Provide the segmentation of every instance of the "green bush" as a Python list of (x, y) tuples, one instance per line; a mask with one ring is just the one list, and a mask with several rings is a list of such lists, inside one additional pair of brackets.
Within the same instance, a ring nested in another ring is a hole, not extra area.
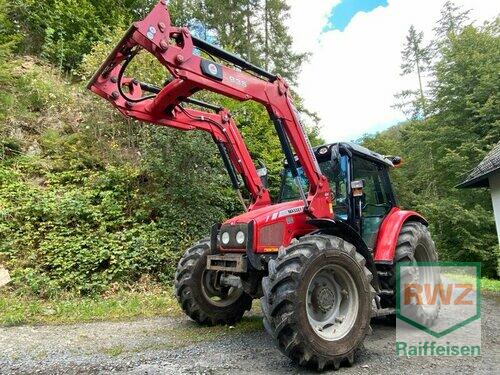
[(75, 67), (81, 60), (82, 55), (90, 50), (93, 43), (102, 39), (103, 35), (111, 28), (118, 26), (128, 25), (136, 15), (133, 13), (133, 9), (139, 9), (147, 1), (123, 2), (116, 2), (88, 0), (47, 0), (42, 2), (33, 0), (12, 0), (3, 8), (7, 18), (14, 26), (10, 26), (10, 33), (18, 38), (17, 51), (23, 54), (31, 54), (40, 55), (48, 59), (61, 69), (70, 69)]
[(0, 127), (0, 133), (4, 150), (0, 163), (0, 260), (11, 272), (13, 279), (12, 288), (19, 292), (49, 297), (64, 291), (79, 294), (101, 293), (115, 283), (132, 283), (147, 275), (160, 282), (170, 284), (178, 258), (190, 244), (206, 236), (212, 223), (223, 219), (237, 210), (238, 204), (228, 186), (229, 182), (210, 137), (194, 133), (183, 133), (169, 129), (146, 126), (120, 118), (110, 106), (74, 85), (66, 82), (52, 68), (33, 59), (23, 60), (12, 59), (7, 70), (0, 73), (8, 78), (10, 83), (4, 100), (12, 105), (0, 108), (0, 115), (5, 120)]

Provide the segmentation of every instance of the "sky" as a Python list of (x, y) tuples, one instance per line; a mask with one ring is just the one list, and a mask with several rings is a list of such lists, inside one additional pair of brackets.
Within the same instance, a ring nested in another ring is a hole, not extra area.
[[(423, 31), (427, 41), (431, 39), (435, 23), (440, 17), (440, 9), (446, 0), (287, 0), (291, 7), (288, 27), (294, 40), (294, 49), (298, 52), (310, 52), (311, 56), (299, 75), (299, 85), (296, 90), (304, 99), (307, 108), (318, 113), (321, 119), (320, 125), (321, 133), (327, 142), (357, 140), (364, 134), (377, 132), (405, 120), (404, 114), (390, 107), (395, 103), (394, 94), (404, 89), (415, 89), (419, 83), (416, 76), (400, 77), (401, 50), (408, 30), (412, 24), (419, 30)], [(500, 2), (492, 0), (454, 0), (455, 4), (471, 10), (471, 19), (480, 24), (500, 14)]]

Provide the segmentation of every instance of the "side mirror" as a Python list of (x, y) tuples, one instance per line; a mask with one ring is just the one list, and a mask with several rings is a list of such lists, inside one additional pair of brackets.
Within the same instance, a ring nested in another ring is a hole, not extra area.
[(353, 197), (361, 197), (363, 196), (364, 180), (356, 180), (351, 182), (351, 192)]
[(268, 171), (266, 167), (262, 165), (257, 170), (257, 174), (260, 178), (263, 185), (267, 188), (268, 186)]
[(361, 221), (362, 216), (362, 212), (364, 203), (363, 202), (364, 198), (364, 194), (363, 190), (365, 181), (362, 179), (360, 180), (355, 180), (351, 182), (351, 193), (355, 201), (355, 207), (357, 215), (360, 219)]

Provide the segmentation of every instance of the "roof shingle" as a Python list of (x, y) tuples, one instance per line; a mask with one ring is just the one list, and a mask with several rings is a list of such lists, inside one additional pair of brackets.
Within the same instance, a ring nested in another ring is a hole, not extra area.
[(467, 178), (463, 182), (455, 187), (461, 188), (478, 187), (489, 187), (488, 177), (494, 172), (500, 168), (500, 141), (486, 156), (469, 174)]

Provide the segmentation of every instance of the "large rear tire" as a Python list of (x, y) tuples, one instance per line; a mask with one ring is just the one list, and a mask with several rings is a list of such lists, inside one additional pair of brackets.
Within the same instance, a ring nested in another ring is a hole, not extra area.
[(281, 351), (295, 362), (321, 370), (329, 365), (337, 369), (344, 362), (349, 365), (353, 364), (355, 352), (361, 345), (366, 335), (370, 330), (370, 321), (374, 291), (370, 284), (372, 275), (365, 265), (365, 259), (357, 252), (354, 246), (337, 237), (326, 235), (311, 235), (303, 237), (286, 248), (281, 250), (277, 258), (269, 262), (269, 276), (262, 279), (263, 295), (261, 299), (264, 324), (268, 332), (272, 335)]
[[(410, 221), (404, 223), (400, 231), (394, 257), (394, 263), (405, 263), (414, 264), (414, 267), (404, 267), (401, 272), (400, 277), (400, 286), (411, 284), (434, 284), (440, 282), (439, 269), (434, 267), (417, 268), (417, 262), (425, 262), (430, 263), (439, 261), (435, 245), (427, 226), (419, 222)], [(410, 316), (416, 321), (426, 326), (431, 326), (438, 316), (440, 308), (440, 304), (438, 302), (435, 306), (411, 305), (402, 307), (405, 316)], [(395, 307), (396, 303), (396, 283), (397, 279), (396, 268), (390, 273), (389, 278), (379, 278), (384, 289), (392, 290), (394, 293), (382, 299), (383, 307)]]
[(189, 317), (198, 323), (203, 325), (232, 324), (240, 321), (245, 311), (250, 310), (252, 305), (252, 297), (240, 289), (217, 286), (217, 272), (206, 270), (207, 258), (210, 247), (210, 242), (207, 238), (199, 242), (187, 250), (179, 262), (174, 282), (176, 298), (184, 311)]

